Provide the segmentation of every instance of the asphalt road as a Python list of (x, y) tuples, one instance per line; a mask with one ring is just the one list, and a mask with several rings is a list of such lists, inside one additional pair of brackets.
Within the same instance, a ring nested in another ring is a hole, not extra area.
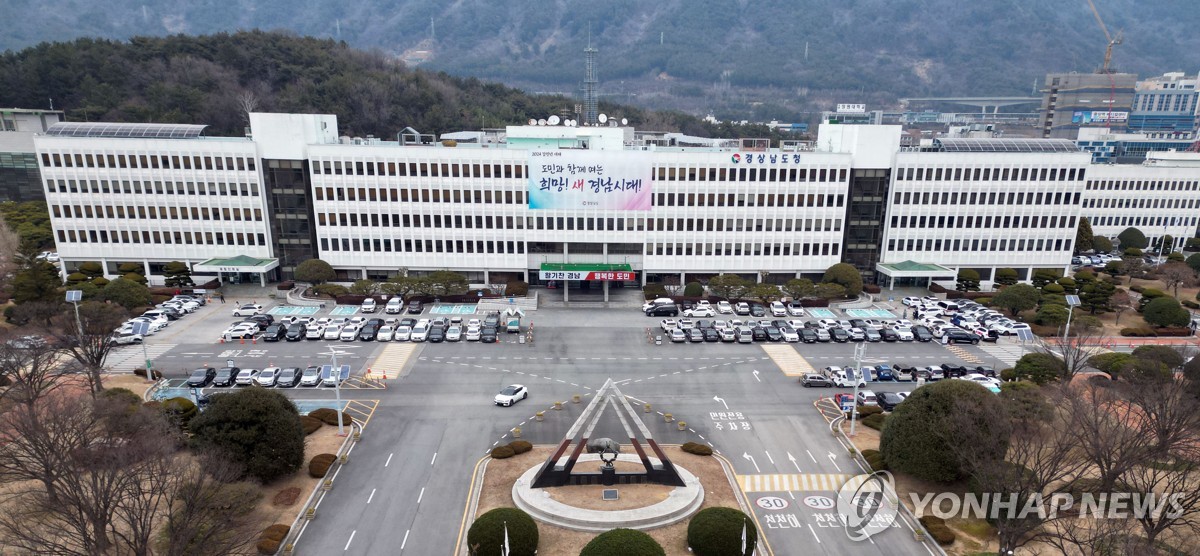
[[(535, 343), (517, 344), (517, 335), (501, 334), (502, 344), (452, 343), (420, 345), (404, 374), (384, 389), (342, 389), (342, 398), (376, 404), (363, 437), (299, 541), (296, 554), (450, 554), (456, 546), (475, 463), (494, 445), (512, 440), (509, 430), (520, 425), (524, 438), (536, 443), (558, 443), (584, 404), (553, 411), (551, 403), (591, 394), (611, 377), (624, 394), (654, 408), (645, 420), (660, 443), (707, 442), (734, 464), (772, 554), (931, 554), (929, 548), (914, 541), (909, 526), (903, 522), (866, 542), (851, 542), (828, 503), (837, 495), (823, 477), (858, 474), (858, 469), (832, 435), (813, 402), (838, 390), (801, 388), (796, 378), (785, 376), (760, 344), (655, 344), (647, 339), (647, 326), (655, 336), (659, 319), (647, 319), (634, 309), (545, 309), (530, 313), (535, 326)], [(339, 361), (362, 371), (383, 344), (314, 341), (219, 345), (217, 335), (232, 321), (230, 305), (211, 305), (151, 338), (146, 347), (169, 378), (180, 378), (197, 365), (221, 366), (230, 358), (240, 367), (299, 366), (329, 362), (329, 345), (339, 345)], [(964, 346), (950, 349), (935, 343), (868, 343), (864, 364), (885, 362), (924, 365), (947, 362), (1006, 366), (1007, 348)], [(813, 368), (853, 365), (853, 344), (791, 344)], [(492, 396), (503, 386), (516, 382), (530, 387), (530, 398), (506, 409), (491, 404)], [(296, 399), (332, 401), (330, 388), (283, 390)], [(121, 348), (110, 361), (141, 361), (140, 348)], [(686, 432), (664, 422), (657, 412), (667, 412), (688, 423)], [(600, 432), (618, 439), (623, 437), (614, 421)], [(914, 384), (872, 386), (878, 390), (911, 390)], [(535, 422), (533, 415), (546, 409), (545, 422)]]

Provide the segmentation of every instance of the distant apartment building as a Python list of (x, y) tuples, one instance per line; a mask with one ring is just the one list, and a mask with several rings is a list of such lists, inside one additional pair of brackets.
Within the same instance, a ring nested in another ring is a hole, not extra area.
[(34, 148), (34, 136), (47, 130), (50, 125), (62, 121), (63, 111), (8, 108), (0, 108), (0, 201), (14, 201), (19, 202), (45, 199)]
[(1147, 131), (1128, 133), (1115, 133), (1103, 128), (1086, 128), (1079, 130), (1079, 136), (1076, 142), (1081, 149), (1091, 153), (1093, 162), (1100, 164), (1141, 164), (1146, 159), (1149, 152), (1187, 151), (1196, 140), (1195, 134), (1188, 131)]
[(1104, 74), (1080, 73), (1053, 73), (1046, 75), (1040, 114), (1041, 137), (1046, 138), (1061, 138), (1074, 140), (1081, 128), (1095, 127), (1108, 128), (1123, 133), (1128, 127), (1137, 78), (1135, 74), (1122, 73)]
[(1200, 105), (1200, 91), (1197, 87), (1198, 79), (1196, 75), (1188, 77), (1182, 72), (1172, 72), (1138, 82), (1136, 86), (1129, 123), (1129, 130), (1135, 131), (1193, 134), (1197, 128)]

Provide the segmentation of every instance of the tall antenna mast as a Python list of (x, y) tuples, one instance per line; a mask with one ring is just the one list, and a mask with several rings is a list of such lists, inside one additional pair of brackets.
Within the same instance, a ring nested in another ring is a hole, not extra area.
[(430, 38), (431, 42), (436, 42), (436, 38), (434, 18), (432, 15), (430, 18)]
[(598, 50), (591, 46), (590, 30), (589, 35), (588, 45), (584, 52), (586, 61), (584, 87), (584, 120), (587, 125), (596, 125), (598, 116), (597, 95), (596, 89), (597, 89), (598, 80), (596, 76), (595, 57)]

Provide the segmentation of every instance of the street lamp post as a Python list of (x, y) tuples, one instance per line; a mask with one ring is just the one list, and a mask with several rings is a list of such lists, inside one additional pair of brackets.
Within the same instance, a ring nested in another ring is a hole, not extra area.
[(855, 363), (854, 372), (854, 385), (852, 405), (852, 416), (850, 432), (850, 436), (855, 436), (856, 432), (858, 396), (859, 392), (859, 384), (866, 378), (861, 375), (861, 364), (865, 348), (865, 343), (856, 343), (854, 350), (854, 359)]
[(338, 353), (334, 346), (330, 346), (331, 364), (332, 364), (331, 375), (334, 379), (338, 422), (338, 436), (345, 436), (343, 420), (343, 412), (340, 395), (340, 372), (336, 357)]
[(78, 305), (82, 298), (82, 290), (68, 290), (66, 293), (66, 301), (73, 304), (77, 325), (77, 332), (78, 334), (77, 341), (82, 342), (83, 330)]
[(1081, 305), (1080, 297), (1076, 295), (1066, 295), (1065, 298), (1068, 305), (1068, 316), (1063, 333), (1063, 338), (1060, 350), (1065, 361), (1067, 357), (1066, 351), (1073, 311), (1075, 307)]

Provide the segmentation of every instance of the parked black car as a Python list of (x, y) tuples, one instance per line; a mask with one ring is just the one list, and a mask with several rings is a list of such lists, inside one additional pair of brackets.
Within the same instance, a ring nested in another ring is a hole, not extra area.
[(304, 325), (300, 323), (292, 323), (287, 329), (285, 336), (285, 340), (290, 342), (303, 340), (305, 337), (306, 329)]
[(200, 368), (193, 371), (187, 380), (187, 385), (191, 387), (204, 387), (210, 384), (216, 377), (216, 369), (211, 367), (207, 368)]
[(766, 334), (769, 341), (775, 342), (779, 342), (783, 340), (783, 336), (781, 331), (777, 327), (772, 326), (765, 329)]
[(422, 313), (423, 309), (423, 305), (421, 301), (416, 300), (409, 303), (407, 311), (408, 314), (418, 314)]
[(981, 374), (987, 377), (997, 377), (997, 371), (993, 367), (980, 365), (969, 369), (968, 368), (969, 372)]
[(928, 342), (934, 339), (932, 332), (926, 327), (922, 325), (917, 325), (912, 328), (913, 335), (916, 340), (922, 342)]
[(646, 311), (646, 316), (654, 317), (661, 316), (677, 316), (679, 313), (679, 308), (675, 305), (659, 305), (653, 307)]
[(750, 311), (751, 315), (755, 317), (764, 317), (766, 314), (766, 309), (763, 305), (755, 303), (756, 304), (751, 304)]
[(839, 328), (831, 328), (829, 331), (831, 337), (835, 342), (844, 343), (850, 341), (850, 336), (848, 332)]
[(897, 405), (904, 401), (904, 398), (893, 392), (877, 392), (876, 395), (877, 403), (884, 411), (893, 411)]
[(980, 341), (980, 337), (972, 333), (956, 329), (954, 330), (948, 330), (944, 332), (944, 337), (948, 343), (959, 343), (978, 344)]
[(806, 327), (800, 329), (797, 331), (803, 343), (816, 343), (818, 340), (818, 336), (815, 330)]
[(752, 330), (752, 337), (753, 341), (758, 342), (763, 342), (768, 340), (768, 335), (765, 329), (761, 327), (754, 327)]
[[(431, 343), (439, 343), (445, 341), (445, 329), (440, 326), (431, 326), (427, 336), (427, 341)], [(374, 338), (374, 334), (372, 334), (372, 341)], [(494, 328), (493, 333), (494, 335)]]
[(276, 384), (277, 387), (281, 387), (290, 388), (296, 386), (301, 378), (302, 372), (300, 368), (284, 368), (279, 373), (277, 377)]
[(889, 328), (885, 328), (879, 331), (883, 341), (888, 342), (894, 342), (899, 340), (898, 334), (893, 330)]
[(497, 334), (495, 328), (485, 327), (481, 330), (481, 343), (497, 343)]
[(235, 378), (240, 371), (240, 369), (236, 367), (226, 367), (217, 370), (214, 377), (213, 382), (214, 386), (226, 387), (233, 386)]
[(701, 329), (703, 332), (705, 342), (718, 342), (721, 340), (721, 336), (719, 332), (714, 328), (709, 327)]
[(263, 341), (273, 342), (278, 341), (284, 338), (287, 332), (287, 328), (277, 322), (267, 327), (262, 336)]
[(941, 365), (943, 372), (945, 378), (958, 378), (966, 375), (969, 371), (966, 366), (947, 364)]
[[(371, 324), (365, 324), (359, 331), (357, 337), (359, 341), (366, 341), (368, 342), (375, 341), (378, 333), (378, 328)], [(434, 330), (438, 330), (437, 326), (430, 329), (430, 336)]]

